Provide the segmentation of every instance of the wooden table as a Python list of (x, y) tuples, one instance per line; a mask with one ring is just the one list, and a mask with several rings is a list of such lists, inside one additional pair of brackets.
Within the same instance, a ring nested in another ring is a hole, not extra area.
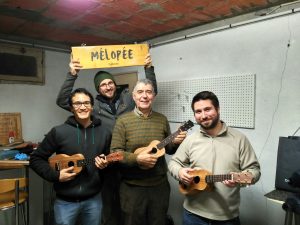
[[(0, 160), (0, 170), (20, 169), (21, 169), (24, 171), (25, 171), (24, 177), (29, 177), (29, 161), (27, 160)], [(26, 213), (26, 223), (29, 224), (29, 197), (28, 200), (26, 202), (26, 208), (27, 208), (25, 212), (23, 213)], [(28, 194), (29, 192), (29, 187), (28, 189)]]
[(25, 166), (29, 166), (29, 161), (27, 160), (0, 160), (0, 170), (11, 169), (13, 169), (24, 168)]

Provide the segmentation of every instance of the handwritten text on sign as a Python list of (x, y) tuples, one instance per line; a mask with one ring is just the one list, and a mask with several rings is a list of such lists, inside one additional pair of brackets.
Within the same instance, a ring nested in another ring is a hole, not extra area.
[(82, 69), (99, 68), (122, 67), (125, 66), (136, 66), (145, 64), (145, 58), (148, 53), (149, 49), (147, 44), (133, 44), (131, 45), (112, 45), (96, 46), (92, 46), (72, 47), (72, 51), (73, 59), (79, 59), (82, 66)]

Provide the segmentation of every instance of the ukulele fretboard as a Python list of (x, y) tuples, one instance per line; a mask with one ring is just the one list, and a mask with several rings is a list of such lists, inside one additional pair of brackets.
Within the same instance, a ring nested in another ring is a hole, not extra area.
[(180, 130), (177, 130), (177, 131), (170, 135), (159, 143), (157, 146), (157, 149), (161, 149), (163, 148), (173, 140), (180, 132)]
[(232, 175), (230, 174), (223, 174), (221, 175), (207, 175), (205, 178), (206, 183), (210, 183), (221, 182), (225, 180), (230, 180), (232, 179)]

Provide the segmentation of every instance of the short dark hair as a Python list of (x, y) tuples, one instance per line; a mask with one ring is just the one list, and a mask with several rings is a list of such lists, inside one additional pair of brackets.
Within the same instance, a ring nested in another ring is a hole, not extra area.
[(194, 112), (194, 106), (195, 102), (197, 102), (201, 100), (211, 100), (212, 103), (217, 110), (219, 107), (219, 101), (217, 97), (213, 92), (207, 91), (203, 91), (198, 93), (193, 97), (191, 105), (191, 107)]
[(94, 104), (94, 99), (92, 95), (87, 89), (83, 88), (78, 88), (74, 90), (73, 90), (68, 99), (68, 103), (71, 108), (72, 106), (72, 99), (76, 94), (81, 93), (86, 95), (89, 96), (92, 107)]

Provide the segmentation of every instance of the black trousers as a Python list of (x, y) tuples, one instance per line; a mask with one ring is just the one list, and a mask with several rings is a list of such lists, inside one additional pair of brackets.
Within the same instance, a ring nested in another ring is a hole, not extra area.
[(104, 173), (104, 182), (102, 190), (102, 204), (103, 202), (101, 221), (101, 225), (122, 225), (121, 216), (121, 212), (119, 194), (120, 179), (120, 175), (117, 169), (111, 168)]
[(122, 182), (120, 188), (120, 198), (122, 214), (123, 225), (165, 225), (169, 203), (170, 190), (170, 186), (167, 178), (164, 182), (156, 186), (146, 187), (132, 185)]

